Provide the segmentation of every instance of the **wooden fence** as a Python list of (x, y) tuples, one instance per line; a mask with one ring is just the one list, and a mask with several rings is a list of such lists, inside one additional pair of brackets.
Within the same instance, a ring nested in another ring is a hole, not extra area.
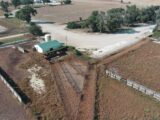
[(146, 95), (150, 96), (155, 99), (159, 101), (160, 101), (160, 93), (148, 88), (149, 87), (147, 87), (136, 82), (131, 80), (122, 78), (121, 76), (111, 71), (107, 70), (106, 69), (106, 74), (110, 77), (117, 80), (122, 82), (126, 84), (127, 86), (131, 87), (140, 92), (141, 92)]

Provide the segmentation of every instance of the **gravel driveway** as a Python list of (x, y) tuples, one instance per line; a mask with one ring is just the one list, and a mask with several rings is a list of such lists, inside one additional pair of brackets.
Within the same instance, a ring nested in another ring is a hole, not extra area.
[(87, 33), (80, 31), (73, 31), (65, 30), (66, 25), (47, 24), (40, 24), (44, 32), (48, 32), (51, 33), (52, 38), (55, 39), (59, 40), (64, 43), (68, 45), (72, 45), (81, 50), (89, 50), (93, 52), (93, 57), (101, 57), (112, 54), (118, 50), (122, 49), (136, 43), (141, 40), (141, 39), (147, 37), (149, 33), (150, 34), (154, 27), (154, 25), (150, 25), (139, 27), (137, 27), (133, 28), (134, 33), (124, 33), (110, 34), (92, 33)]

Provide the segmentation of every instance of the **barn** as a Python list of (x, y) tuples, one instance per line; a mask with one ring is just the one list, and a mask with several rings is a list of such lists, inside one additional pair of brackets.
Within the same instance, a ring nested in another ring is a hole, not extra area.
[(45, 42), (34, 45), (34, 49), (35, 48), (37, 52), (45, 54), (51, 51), (58, 51), (62, 49), (63, 47), (64, 49), (64, 43), (61, 43), (57, 40), (51, 40), (46, 42)]

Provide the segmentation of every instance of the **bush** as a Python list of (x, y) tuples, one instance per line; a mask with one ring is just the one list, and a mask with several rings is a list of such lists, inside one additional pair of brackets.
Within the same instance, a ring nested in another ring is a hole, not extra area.
[(70, 22), (67, 24), (67, 28), (72, 29), (74, 29), (81, 28), (80, 24), (79, 24), (75, 22)]
[(82, 53), (80, 51), (76, 50), (75, 49), (75, 54), (78, 56), (82, 56)]
[(36, 25), (35, 23), (31, 23), (29, 28), (29, 32), (35, 36), (41, 36), (45, 34), (43, 33), (41, 27)]
[(70, 0), (64, 0), (64, 4), (71, 4), (72, 1)]
[(5, 18), (8, 18), (9, 16), (9, 14), (8, 13), (4, 13)]
[(75, 47), (71, 46), (67, 46), (67, 50), (70, 51), (74, 51), (75, 49)]

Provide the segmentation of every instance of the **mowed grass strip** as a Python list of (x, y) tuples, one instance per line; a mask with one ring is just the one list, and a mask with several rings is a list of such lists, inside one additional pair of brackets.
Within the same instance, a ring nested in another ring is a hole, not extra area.
[(18, 42), (26, 40), (30, 40), (29, 39), (23, 36), (21, 36), (19, 37), (9, 38), (0, 40), (0, 45), (7, 44), (11, 43)]

